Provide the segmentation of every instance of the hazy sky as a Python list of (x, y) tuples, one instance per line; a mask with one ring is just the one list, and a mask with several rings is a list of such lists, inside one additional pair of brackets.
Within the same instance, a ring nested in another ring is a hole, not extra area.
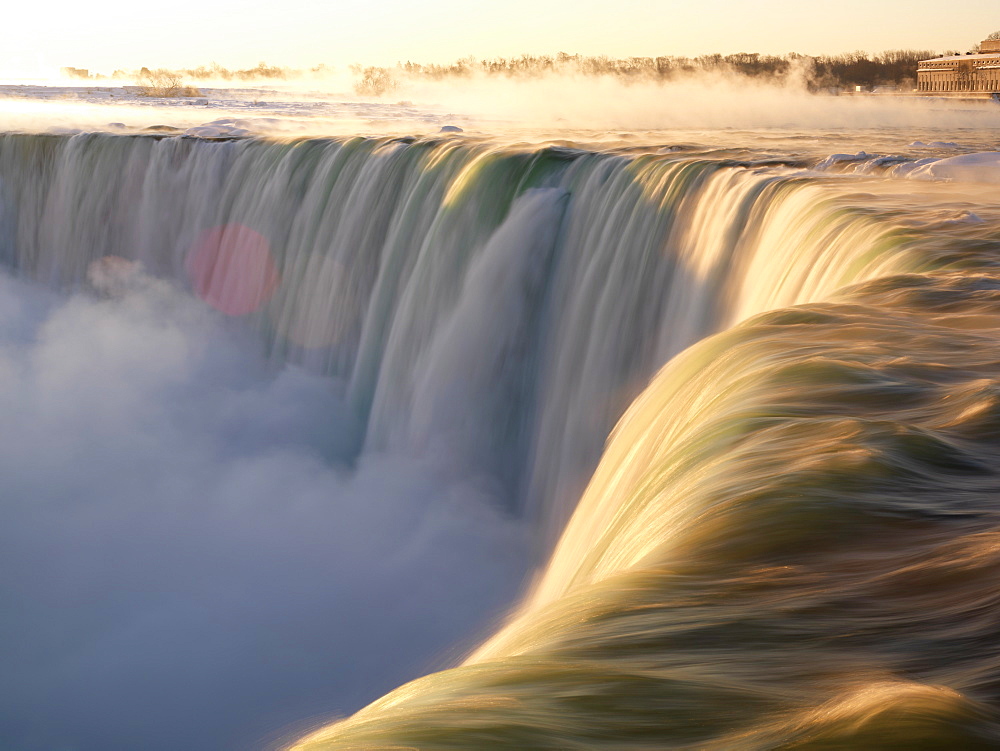
[(840, 0), (832, 12), (800, 0), (701, 0), (697, 3), (662, 0), (577, 0), (573, 3), (550, 0), (509, 0), (505, 3), (487, 4), (449, 0), (353, 0), (219, 1), (194, 4), (143, 4), (130, 0), (107, 0), (102, 3), (23, 3), (3, 9), (0, 27), (0, 74), (49, 72), (65, 64), (110, 73), (114, 68), (195, 66), (216, 61), (227, 66), (251, 66), (259, 62), (299, 67), (319, 64), (392, 64), (398, 61), (444, 62), (470, 55), (487, 57), (563, 51), (616, 56), (688, 55), (741, 52), (824, 54), (859, 50), (912, 49), (963, 50), (1000, 27), (1000, 13), (996, 0), (965, 0), (959, 12), (945, 12), (937, 0)]

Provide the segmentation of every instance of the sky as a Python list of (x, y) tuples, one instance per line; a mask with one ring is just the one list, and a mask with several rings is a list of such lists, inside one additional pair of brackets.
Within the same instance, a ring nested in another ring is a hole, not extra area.
[(136, 4), (133, 0), (106, 0), (102, 4), (75, 3), (54, 9), (51, 3), (23, 3), (4, 9), (0, 30), (0, 76), (49, 74), (66, 65), (109, 74), (117, 68), (158, 67), (192, 67), (216, 61), (227, 67), (251, 67), (259, 62), (294, 67), (394, 64), (398, 61), (447, 62), (471, 55), (480, 58), (563, 52), (616, 57), (746, 52), (819, 54), (896, 49), (965, 50), (1000, 26), (996, 0), (965, 0), (960, 13), (942, 13), (942, 4), (934, 0), (841, 0), (833, 12), (799, 0), (702, 0), (696, 3), (665, 0), (579, 0), (572, 4), (550, 0), (511, 0), (499, 5), (446, 0), (354, 0), (220, 1), (193, 5)]

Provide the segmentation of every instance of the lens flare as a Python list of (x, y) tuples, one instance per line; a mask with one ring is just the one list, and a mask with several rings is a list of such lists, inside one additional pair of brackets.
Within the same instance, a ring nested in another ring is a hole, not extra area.
[(280, 275), (272, 256), (268, 240), (260, 234), (242, 224), (232, 223), (209, 229), (201, 233), (192, 247), (186, 262), (186, 268), (194, 290), (205, 302), (226, 315), (241, 316), (254, 312), (270, 299), (280, 282)]

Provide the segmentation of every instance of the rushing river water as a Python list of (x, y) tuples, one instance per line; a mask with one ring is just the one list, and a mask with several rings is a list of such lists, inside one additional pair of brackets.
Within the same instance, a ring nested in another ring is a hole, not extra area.
[[(130, 135), (0, 135), (0, 412), (8, 429), (1, 445), (2, 746), (10, 749), (247, 748), (279, 743), (438, 667), (295, 748), (701, 748), (995, 746), (1000, 743), (998, 631), (1000, 364), (1000, 202), (996, 131), (966, 131), (945, 142), (910, 134), (705, 133), (594, 145), (506, 143), (469, 138), (203, 139)], [(508, 623), (466, 656), (513, 605)]]

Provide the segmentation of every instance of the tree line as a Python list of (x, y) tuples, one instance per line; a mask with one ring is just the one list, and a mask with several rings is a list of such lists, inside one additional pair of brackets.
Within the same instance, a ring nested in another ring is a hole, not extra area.
[(722, 73), (754, 78), (783, 80), (794, 74), (802, 77), (810, 88), (897, 86), (904, 87), (914, 83), (918, 61), (936, 56), (932, 50), (889, 50), (875, 55), (860, 51), (828, 56), (811, 56), (794, 53), (779, 56), (755, 53), (713, 54), (691, 57), (668, 56), (619, 58), (566, 54), (491, 58), (480, 60), (470, 57), (445, 65), (406, 62), (397, 64), (395, 68), (364, 68), (362, 73), (380, 71), (392, 76), (440, 79), (466, 77), (481, 73), (511, 77), (534, 77), (552, 73), (591, 76), (613, 76), (629, 81), (665, 81), (700, 73)]
[[(859, 51), (836, 55), (814, 56), (797, 54), (769, 55), (756, 53), (712, 54), (693, 57), (671, 56), (617, 58), (606, 56), (587, 56), (560, 52), (554, 55), (526, 55), (480, 59), (468, 56), (449, 64), (423, 64), (407, 61), (388, 67), (352, 65), (349, 70), (355, 77), (355, 89), (358, 94), (378, 96), (390, 92), (406, 79), (461, 79), (481, 75), (527, 78), (556, 74), (615, 77), (627, 83), (644, 81), (665, 82), (697, 74), (728, 74), (754, 79), (766, 79), (780, 82), (795, 77), (813, 90), (892, 86), (904, 89), (914, 86), (918, 61), (935, 57), (939, 53), (929, 50), (891, 50), (875, 54)], [(270, 65), (263, 62), (252, 68), (228, 69), (218, 64), (173, 70), (155, 69), (155, 74), (197, 81), (243, 81), (288, 79), (334, 72), (333, 68), (322, 64), (306, 70)], [(138, 71), (116, 70), (110, 78), (136, 80), (151, 73), (148, 68)], [(81, 69), (78, 76), (93, 80), (105, 77)], [(63, 68), (65, 75), (76, 75), (74, 68)]]

